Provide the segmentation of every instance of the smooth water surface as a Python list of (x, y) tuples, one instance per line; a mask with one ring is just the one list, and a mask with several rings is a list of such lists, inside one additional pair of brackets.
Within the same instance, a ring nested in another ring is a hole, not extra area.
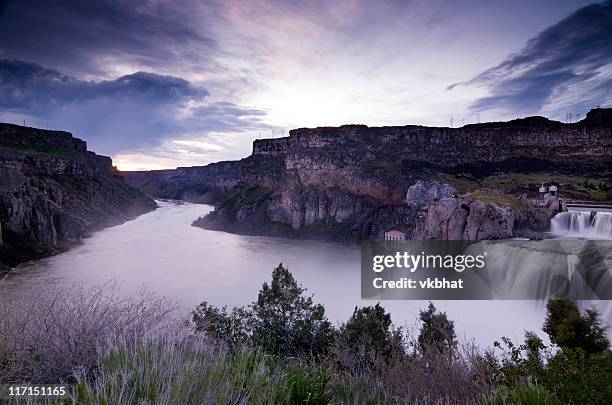
[[(20, 266), (0, 284), (0, 288), (16, 288), (37, 281), (53, 282), (65, 284), (80, 283), (102, 283), (113, 280), (119, 281), (128, 291), (137, 291), (144, 287), (177, 302), (187, 311), (203, 300), (216, 305), (229, 307), (248, 304), (254, 300), (263, 282), (270, 279), (271, 270), (281, 262), (287, 266), (300, 283), (315, 295), (315, 301), (325, 304), (328, 317), (335, 322), (345, 321), (349, 318), (355, 306), (369, 305), (375, 302), (360, 300), (360, 248), (325, 243), (264, 237), (242, 236), (192, 227), (191, 223), (198, 217), (210, 211), (211, 206), (178, 202), (158, 201), (159, 208), (127, 223), (98, 232), (78, 247), (59, 255)], [(434, 303), (455, 321), (459, 335), (474, 339), (482, 346), (487, 346), (502, 336), (521, 339), (525, 330), (536, 330), (540, 335), (544, 314), (542, 306), (530, 301), (442, 301)], [(395, 325), (415, 325), (419, 309), (426, 307), (427, 301), (384, 301), (382, 305), (391, 311)]]

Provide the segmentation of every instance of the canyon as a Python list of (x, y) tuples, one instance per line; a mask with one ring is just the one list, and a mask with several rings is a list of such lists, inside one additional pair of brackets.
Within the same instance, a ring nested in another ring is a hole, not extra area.
[(67, 132), (44, 130), (8, 124), (0, 124), (0, 267), (13, 266), (21, 262), (48, 256), (71, 246), (98, 229), (118, 224), (154, 209), (156, 205), (154, 201), (138, 190), (127, 184), (109, 157), (97, 155), (87, 149), (86, 143)]
[[(542, 181), (557, 184), (565, 198), (609, 201), (612, 147), (612, 109), (597, 108), (590, 111), (581, 122), (566, 124), (540, 117), (531, 117), (509, 121), (466, 125), (460, 128), (444, 128), (417, 126), (371, 127), (360, 125), (294, 129), (287, 137), (254, 141), (252, 154), (242, 160), (214, 163), (206, 166), (178, 168), (174, 170), (124, 173), (127, 182), (152, 197), (176, 199), (215, 204), (214, 211), (194, 221), (194, 226), (243, 234), (331, 240), (352, 243), (362, 240), (382, 238), (386, 230), (399, 229), (414, 239), (492, 239), (516, 237), (536, 237), (549, 228), (551, 218), (560, 208), (556, 202), (545, 208), (535, 208), (528, 198), (533, 196)], [(590, 181), (601, 184), (595, 192)]]

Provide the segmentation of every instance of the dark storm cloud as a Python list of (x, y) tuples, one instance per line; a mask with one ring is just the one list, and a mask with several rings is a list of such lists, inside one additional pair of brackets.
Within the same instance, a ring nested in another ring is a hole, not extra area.
[(259, 120), (263, 113), (257, 110), (243, 108), (228, 102), (209, 103), (204, 100), (209, 94), (207, 90), (180, 78), (140, 72), (106, 81), (83, 81), (35, 64), (14, 60), (0, 60), (0, 106), (4, 111), (27, 115), (53, 126), (73, 131), (78, 135), (93, 135), (87, 138), (102, 153), (112, 153), (122, 150), (156, 145), (163, 140), (173, 136), (204, 135), (208, 132), (240, 131), (260, 125)]
[(186, 80), (174, 77), (143, 72), (139, 72), (121, 77), (115, 80), (95, 82), (78, 80), (51, 69), (46, 69), (39, 65), (15, 60), (0, 60), (0, 108), (37, 116), (46, 117), (53, 113), (53, 109), (69, 104), (105, 99), (124, 100), (149, 104), (181, 104), (187, 101), (201, 99), (208, 95), (208, 90), (194, 86)]
[[(611, 94), (610, 79), (612, 73), (609, 66), (612, 62), (612, 0), (603, 3), (590, 5), (583, 8), (532, 38), (522, 50), (512, 55), (500, 64), (482, 73), (468, 83), (487, 86), (492, 95), (477, 100), (471, 107), (475, 110), (499, 109), (520, 113), (536, 113), (548, 104), (548, 109), (554, 108), (557, 96), (562, 97), (564, 92), (580, 88), (580, 105), (590, 107), (610, 101)], [(566, 101), (565, 105), (557, 107), (580, 108), (577, 104)], [(458, 85), (448, 86), (449, 91)]]
[(89, 1), (75, 0), (49, 1), (45, 0), (4, 1), (0, 13), (0, 55), (26, 60), (32, 60), (74, 75), (105, 73), (105, 63), (110, 60), (150, 67), (158, 67), (160, 72), (179, 67), (181, 70), (200, 69), (212, 63), (210, 56), (217, 48), (216, 42), (208, 28), (210, 16), (215, 14), (215, 2), (161, 1), (130, 2), (115, 0)]

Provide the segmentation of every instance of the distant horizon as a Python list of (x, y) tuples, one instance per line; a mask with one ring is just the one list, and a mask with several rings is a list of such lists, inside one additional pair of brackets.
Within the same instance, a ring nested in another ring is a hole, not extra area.
[[(400, 127), (414, 126), (430, 128), (451, 129), (460, 129), (467, 126), (478, 125), (483, 125), (495, 123), (509, 123), (514, 121), (532, 118), (543, 118), (549, 121), (568, 125), (580, 122), (587, 118), (587, 114), (594, 110), (610, 110), (612, 107), (602, 106), (597, 106), (592, 108), (576, 120), (569, 122), (564, 122), (540, 115), (536, 115), (513, 118), (505, 121), (482, 121), (478, 123), (468, 123), (461, 126), (432, 126), (417, 124), (389, 125), (377, 126), (373, 126), (357, 123), (343, 124), (335, 126), (301, 127), (292, 128), (288, 130), (286, 135), (282, 135), (274, 137), (262, 138), (254, 139), (251, 144), (257, 140), (274, 139), (285, 137), (289, 137), (291, 131), (303, 129), (332, 128), (351, 126), (363, 126), (369, 128)], [(113, 159), (113, 164), (120, 172), (138, 172), (168, 170), (175, 170), (182, 167), (202, 167), (211, 164), (229, 161), (239, 160), (250, 155), (250, 154), (234, 159), (225, 159), (205, 163), (182, 166), (169, 167), (156, 169), (146, 168), (137, 168), (123, 169), (116, 164)], [(0, 121), (0, 125), (4, 124), (44, 131), (55, 132), (62, 132), (71, 134), (75, 138), (87, 142), (87, 150), (95, 153), (98, 155), (106, 156), (91, 148), (88, 142), (69, 131), (60, 129), (50, 128), (43, 128), (31, 126), (21, 124), (9, 122)]]
[(122, 168), (170, 168), (244, 157), (254, 139), (285, 136), (290, 128), (330, 126), (359, 122), (369, 126), (387, 126), (399, 123), (441, 127), (457, 127), (480, 121), (506, 121), (520, 117), (541, 115), (564, 123), (566, 113), (584, 115), (592, 106), (612, 104), (612, 1), (574, 0), (495, 2), (436, 0), (424, 2), (393, 2), (356, 0), (289, 2), (278, 0), (182, 1), (131, 2), (111, 0), (43, 2), (36, 0), (0, 3), (0, 120), (66, 130), (87, 141), (99, 153), (110, 156)]

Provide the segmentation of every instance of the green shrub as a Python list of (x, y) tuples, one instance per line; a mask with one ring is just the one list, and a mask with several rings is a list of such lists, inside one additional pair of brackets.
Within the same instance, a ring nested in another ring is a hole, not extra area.
[(612, 404), (612, 356), (610, 352), (589, 354), (580, 349), (561, 351), (550, 359), (547, 366), (545, 383), (549, 390), (555, 393), (558, 399), (564, 403), (587, 404)]
[(428, 308), (420, 311), (419, 317), (422, 323), (422, 327), (418, 338), (419, 346), (423, 352), (425, 348), (436, 349), (441, 352), (454, 349), (457, 345), (456, 332), (455, 334), (454, 322), (449, 320), (445, 313), (438, 311), (434, 305), (430, 301)]
[(312, 297), (305, 295), (306, 290), (297, 283), (290, 272), (280, 264), (273, 271), (271, 284), (264, 283), (256, 301), (247, 307), (235, 308), (229, 314), (225, 308), (219, 309), (211, 306), (205, 302), (199, 305), (193, 313), (193, 320), (198, 331), (203, 331), (214, 338), (221, 337), (231, 345), (245, 343), (251, 346), (261, 348), (265, 353), (284, 356), (294, 356), (303, 354), (318, 355), (326, 353), (334, 340), (335, 334), (334, 328), (325, 316), (325, 309), (321, 304), (314, 304)]
[(221, 341), (232, 347), (238, 347), (247, 343), (250, 335), (251, 321), (251, 314), (246, 308), (234, 308), (229, 314), (226, 306), (220, 309), (211, 305), (206, 302), (201, 302), (192, 313), (196, 331), (203, 332), (217, 341)]
[(348, 322), (341, 327), (339, 339), (341, 345), (353, 350), (358, 351), (364, 348), (373, 355), (381, 354), (387, 357), (393, 348), (399, 346), (392, 343), (401, 340), (401, 330), (391, 330), (392, 323), (390, 314), (385, 312), (384, 308), (377, 303), (375, 306), (371, 306), (360, 308), (355, 307), (354, 311)]
[(290, 356), (306, 353), (316, 355), (325, 353), (333, 342), (334, 332), (332, 325), (325, 316), (325, 310), (322, 305), (313, 303), (312, 296), (305, 296), (306, 290), (299, 285), (288, 270), (280, 264), (272, 273), (272, 281), (269, 285), (264, 283), (259, 293), (257, 301), (253, 303), (251, 307), (254, 318), (252, 339), (255, 346), (261, 346), (265, 352)]
[[(554, 345), (549, 352), (534, 332), (526, 332), (524, 344), (516, 346), (507, 338), (501, 339), (507, 348), (497, 369), (500, 375), (497, 382), (518, 391), (535, 382), (545, 389), (561, 403), (582, 404), (595, 404), (612, 403), (612, 356), (602, 323), (595, 309), (589, 309), (581, 313), (575, 302), (565, 298), (550, 299), (547, 305), (547, 315), (543, 329), (549, 336)], [(496, 342), (496, 347), (503, 347), (500, 343)]]
[(504, 355), (501, 360), (501, 364), (497, 364), (498, 382), (511, 386), (516, 386), (522, 383), (536, 383), (542, 378), (544, 371), (544, 366), (543, 351), (546, 347), (538, 336), (534, 332), (528, 331), (525, 334), (525, 340), (523, 344), (519, 345), (515, 345), (511, 340), (506, 337), (502, 338), (502, 343), (496, 341), (493, 346), (504, 350)]
[(552, 343), (556, 344), (563, 349), (581, 349), (589, 353), (597, 353), (607, 350), (609, 343), (597, 312), (593, 309), (588, 309), (582, 315), (577, 307), (575, 302), (566, 298), (557, 298), (548, 300), (547, 307), (547, 315), (543, 329), (549, 336)]

